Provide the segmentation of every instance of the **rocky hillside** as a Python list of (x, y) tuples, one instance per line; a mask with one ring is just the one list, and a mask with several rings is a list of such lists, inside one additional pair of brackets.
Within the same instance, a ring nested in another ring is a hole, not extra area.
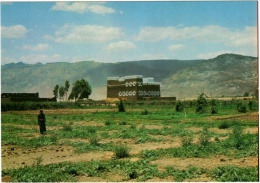
[(249, 92), (250, 94), (254, 94), (254, 92), (257, 87), (258, 75), (258, 58), (238, 55), (232, 54), (224, 54), (212, 59), (206, 60), (194, 66), (188, 67), (184, 69), (179, 71), (168, 78), (164, 79), (162, 82), (162, 90), (164, 95), (169, 96), (176, 96), (182, 98), (196, 97), (199, 93), (203, 92), (209, 96), (217, 97), (222, 96), (242, 96), (245, 92)]
[(190, 97), (195, 97), (203, 91), (210, 96), (230, 96), (241, 95), (245, 92), (253, 93), (257, 85), (258, 58), (231, 54), (224, 54), (213, 59), (205, 60), (192, 60), (188, 61), (176, 60), (165, 60), (135, 61), (112, 63), (102, 63), (91, 61), (85, 61), (73, 63), (53, 63), (43, 64), (39, 63), (35, 64), (26, 64), (21, 62), (2, 65), (1, 70), (1, 88), (2, 92), (39, 92), (41, 97), (53, 97), (52, 90), (56, 84), (64, 85), (65, 80), (69, 80), (72, 87), (73, 82), (82, 78), (87, 79), (92, 87), (93, 92), (89, 98), (96, 99), (106, 99), (106, 78), (112, 76), (139, 75), (146, 77), (154, 77), (155, 81), (163, 83), (161, 88), (163, 96)]

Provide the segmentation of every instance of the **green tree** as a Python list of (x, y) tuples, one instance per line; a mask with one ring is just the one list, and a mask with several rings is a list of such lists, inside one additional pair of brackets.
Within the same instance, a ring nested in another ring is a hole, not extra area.
[(65, 89), (64, 87), (65, 91), (66, 98), (67, 100), (67, 93), (69, 89), (70, 85), (68, 80), (66, 80), (65, 83)]
[(65, 91), (65, 87), (64, 86), (60, 86), (59, 89), (59, 94), (60, 98), (64, 97)]
[(89, 96), (92, 92), (91, 86), (89, 84), (87, 80), (86, 82), (86, 80), (82, 78), (81, 80), (78, 80), (74, 83), (73, 84), (72, 90), (69, 96), (69, 99), (73, 99), (77, 100), (79, 99), (88, 98)]
[(59, 90), (59, 85), (56, 85), (54, 88), (53, 93), (56, 99), (58, 98)]
[(207, 105), (206, 95), (203, 93), (199, 95), (197, 100), (196, 101), (196, 113), (204, 113)]

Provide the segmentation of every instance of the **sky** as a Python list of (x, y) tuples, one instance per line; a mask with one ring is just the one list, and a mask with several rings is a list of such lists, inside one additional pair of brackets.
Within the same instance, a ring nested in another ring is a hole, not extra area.
[(205, 2), (197, 1), (190, 1), (140, 2), (121, 1), (95, 2), (69, 2), (63, 2), (1, 2), (1, 64), (22, 62), (30, 64), (40, 63), (65, 62), (94, 61), (107, 63), (112, 62), (161, 59), (171, 59), (188, 60), (213, 58), (221, 54), (230, 53), (252, 56), (257, 56), (257, 1), (209, 1)]

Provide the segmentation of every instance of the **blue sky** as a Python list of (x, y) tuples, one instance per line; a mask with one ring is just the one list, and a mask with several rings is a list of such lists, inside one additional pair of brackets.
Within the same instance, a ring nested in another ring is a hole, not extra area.
[(176, 2), (57, 2), (29, 2), (1, 3), (1, 63), (3, 64), (20, 61), (32, 64), (39, 62), (43, 63), (56, 62), (69, 62), (88, 61), (93, 60), (99, 62), (112, 62), (155, 59), (179, 59), (183, 60), (196, 59), (204, 59), (213, 58), (220, 54), (227, 53), (235, 53), (244, 55), (257, 56), (257, 1), (233, 1), (228, 2), (222, 1), (217, 2), (213, 1), (203, 2)]

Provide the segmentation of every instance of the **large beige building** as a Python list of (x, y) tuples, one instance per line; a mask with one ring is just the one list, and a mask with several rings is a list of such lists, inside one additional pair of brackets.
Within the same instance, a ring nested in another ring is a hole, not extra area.
[(115, 77), (108, 77), (107, 80), (107, 98), (122, 98), (128, 100), (142, 100), (146, 97), (153, 98), (158, 98), (161, 96), (160, 91), (160, 83), (156, 82), (155, 83), (153, 78), (145, 78), (144, 79), (142, 75), (131, 75), (133, 76)]

